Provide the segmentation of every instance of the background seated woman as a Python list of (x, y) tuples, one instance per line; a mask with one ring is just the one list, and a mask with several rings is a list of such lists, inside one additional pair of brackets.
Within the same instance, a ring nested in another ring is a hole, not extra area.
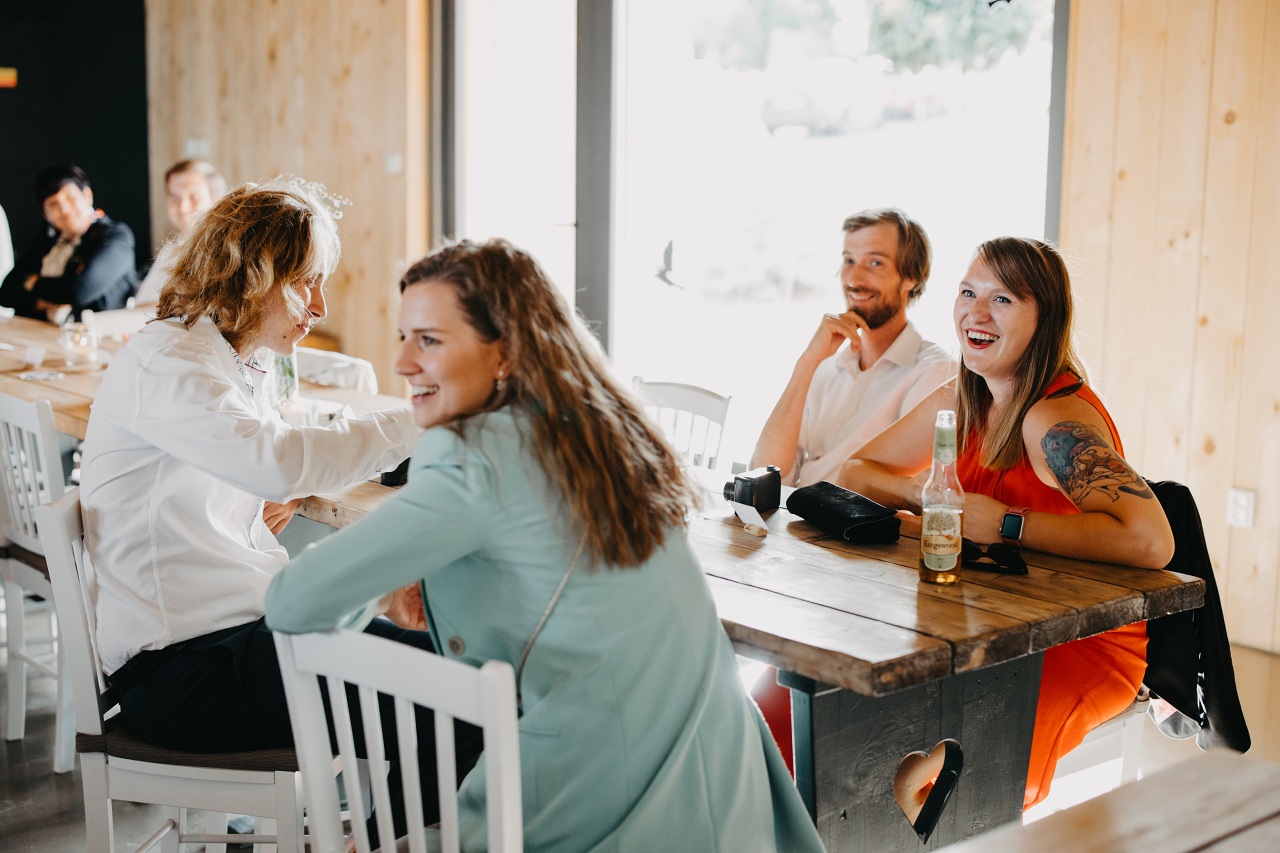
[[(377, 511), (304, 553), (274, 579), (266, 597), (270, 628), (294, 633), (360, 625), (379, 596), (409, 583), (424, 590), (426, 622), (448, 656), (476, 665), (494, 658), (516, 665), (522, 700), (520, 738), (525, 846), (528, 851), (821, 850), (820, 841), (772, 740), (738, 680), (734, 652), (719, 623), (708, 587), (687, 540), (684, 517), (693, 497), (671, 449), (604, 365), (596, 343), (533, 259), (504, 241), (450, 246), (415, 264), (401, 281), (401, 352), (396, 368), (412, 385), (415, 419), (427, 430), (413, 456), (407, 486)], [(483, 849), (483, 759), (461, 786), (461, 827), (468, 849)]]
[[(957, 294), (953, 315), (963, 357), (956, 383), (942, 386), (908, 414), (861, 449), (842, 467), (837, 482), (889, 506), (919, 512), (921, 489), (929, 469), (936, 411), (956, 409), (960, 450), (958, 471), (965, 494), (963, 536), (983, 545), (1001, 541), (1000, 528), (1007, 512), (1024, 513), (1020, 544), (1048, 553), (1146, 568), (1163, 568), (1173, 556), (1173, 537), (1162, 508), (1142, 478), (1125, 462), (1120, 438), (1104, 406), (1085, 383), (1085, 374), (1072, 345), (1072, 299), (1067, 271), (1057, 250), (1041, 241), (1005, 237), (980, 244)], [(1046, 797), (1058, 758), (1079, 744), (1087, 732), (1125, 708), (1134, 699), (1145, 671), (1146, 623), (1137, 624), (1050, 649), (1045, 655), (1027, 785), (1026, 806)]]

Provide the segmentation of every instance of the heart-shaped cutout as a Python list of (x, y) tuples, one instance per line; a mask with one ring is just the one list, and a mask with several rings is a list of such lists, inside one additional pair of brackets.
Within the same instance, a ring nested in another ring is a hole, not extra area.
[(927, 754), (921, 751), (909, 753), (900, 762), (894, 778), (893, 789), (895, 800), (923, 843), (927, 841), (940, 815), (954, 788), (963, 765), (963, 753), (959, 743), (951, 739), (943, 739)]

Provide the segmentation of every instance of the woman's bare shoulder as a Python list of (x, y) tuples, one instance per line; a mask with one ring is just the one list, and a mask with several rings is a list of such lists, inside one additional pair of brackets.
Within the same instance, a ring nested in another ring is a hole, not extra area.
[(1023, 438), (1028, 447), (1039, 445), (1044, 438), (1053, 432), (1087, 427), (1098, 434), (1109, 444), (1113, 444), (1115, 439), (1105, 416), (1089, 401), (1073, 393), (1059, 396), (1050, 395), (1036, 402), (1028, 411), (1023, 422)]

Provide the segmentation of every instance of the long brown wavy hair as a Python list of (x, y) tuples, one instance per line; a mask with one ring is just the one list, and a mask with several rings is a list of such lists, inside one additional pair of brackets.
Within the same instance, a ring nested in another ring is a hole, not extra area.
[(957, 380), (957, 424), (961, 453), (972, 439), (980, 441), (980, 463), (986, 468), (1009, 469), (1018, 464), (1025, 450), (1021, 429), (1028, 410), (1040, 399), (1048, 385), (1065, 370), (1074, 373), (1083, 383), (1087, 375), (1072, 343), (1073, 303), (1068, 271), (1059, 252), (1049, 244), (1030, 238), (1001, 237), (981, 243), (974, 254), (1018, 299), (1035, 301), (1038, 311), (1037, 328), (1017, 368), (1012, 399), (989, 425), (987, 421), (992, 399), (985, 379), (969, 370), (962, 359)]
[(172, 270), (161, 291), (156, 319), (179, 318), (189, 328), (202, 316), (209, 315), (230, 344), (238, 350), (258, 334), (268, 310), (282, 299), (289, 313), (300, 323), (309, 316), (306, 304), (292, 284), (318, 276), (322, 282), (336, 267), (340, 254), (340, 242), (334, 218), (322, 200), (304, 187), (282, 181), (271, 181), (260, 184), (244, 184), (221, 198), (192, 223), (190, 229), (165, 248), (175, 256)]
[[(533, 424), (532, 448), (549, 479), (565, 499), (572, 518), (583, 530), (584, 548), (594, 565), (603, 562), (614, 568), (633, 568), (646, 561), (663, 542), (666, 530), (686, 525), (686, 510), (696, 499), (675, 454), (637, 401), (611, 376), (595, 339), (533, 257), (500, 239), (478, 244), (466, 240), (443, 248), (415, 263), (401, 278), (400, 290), (429, 281), (452, 286), (467, 320), (484, 342), (502, 341), (511, 369), (504, 388), (495, 390), (482, 412), (511, 406), (525, 412)], [(461, 434), (475, 411), (453, 422), (452, 427)]]

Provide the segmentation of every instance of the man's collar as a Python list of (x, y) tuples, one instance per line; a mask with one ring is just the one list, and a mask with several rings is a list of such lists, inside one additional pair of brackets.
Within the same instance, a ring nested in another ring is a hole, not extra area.
[[(885, 359), (904, 367), (913, 367), (923, 339), (912, 323), (908, 320), (906, 325), (886, 351), (881, 355), (881, 360)], [(845, 345), (837, 355), (837, 364), (854, 375), (860, 370), (860, 354)]]
[(912, 323), (908, 320), (907, 324), (894, 341), (882, 356), (899, 365), (906, 367), (913, 367), (923, 339)]

